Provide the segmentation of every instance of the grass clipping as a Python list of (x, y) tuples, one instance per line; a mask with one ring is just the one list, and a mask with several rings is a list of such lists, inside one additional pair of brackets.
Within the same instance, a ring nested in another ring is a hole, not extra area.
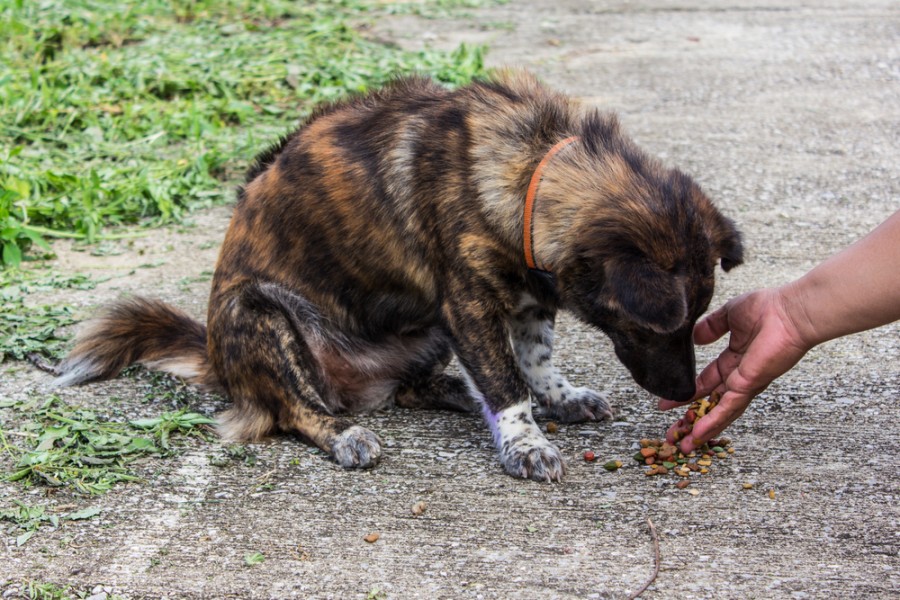
[[(4, 451), (15, 459), (12, 471), (6, 474), (5, 480), (30, 485), (41, 484), (56, 488), (69, 487), (78, 493), (91, 495), (105, 493), (116, 483), (140, 481), (141, 477), (131, 468), (131, 464), (142, 457), (167, 455), (174, 451), (169, 439), (173, 433), (188, 435), (205, 435), (205, 426), (214, 423), (213, 419), (197, 413), (182, 411), (168, 412), (154, 418), (118, 422), (103, 419), (91, 410), (68, 406), (55, 396), (42, 401), (0, 402), (0, 409), (17, 411), (30, 417), (15, 430), (0, 429), (0, 438)], [(9, 438), (25, 439), (23, 446), (12, 445)]]

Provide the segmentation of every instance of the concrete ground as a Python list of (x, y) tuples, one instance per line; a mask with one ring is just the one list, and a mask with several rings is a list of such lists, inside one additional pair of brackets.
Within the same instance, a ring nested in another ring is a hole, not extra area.
[[(569, 460), (568, 478), (554, 485), (512, 479), (501, 471), (485, 427), (476, 416), (396, 410), (360, 418), (387, 443), (382, 464), (367, 472), (345, 471), (294, 439), (281, 438), (252, 446), (258, 462), (215, 468), (208, 458), (223, 453), (217, 442), (194, 442), (175, 458), (155, 464), (146, 484), (125, 485), (87, 502), (104, 510), (97, 518), (41, 530), (22, 548), (8, 532), (0, 540), (0, 583), (7, 598), (25, 594), (23, 580), (70, 584), (74, 590), (132, 598), (625, 598), (649, 579), (655, 561), (647, 517), (659, 533), (660, 574), (642, 598), (895, 598), (900, 596), (900, 486), (895, 461), (900, 433), (900, 328), (898, 324), (824, 344), (765, 392), (728, 432), (737, 452), (684, 490), (676, 489), (674, 477), (647, 477), (630, 457), (639, 438), (660, 436), (677, 415), (657, 413), (654, 401), (631, 381), (602, 336), (565, 317), (559, 325), (558, 362), (574, 382), (609, 391), (621, 419), (613, 423), (569, 425), (549, 436)], [(720, 278), (714, 306), (743, 291), (788, 281), (863, 235), (900, 206), (900, 8), (889, 0), (634, 0), (513, 0), (503, 5), (471, 9), (467, 17), (433, 20), (401, 15), (377, 22), (369, 33), (407, 47), (455, 46), (461, 41), (490, 44), (488, 63), (526, 66), (556, 87), (618, 112), (627, 131), (649, 151), (692, 174), (745, 233), (747, 264)], [(221, 208), (197, 216), (197, 228), (138, 241), (122, 255), (102, 258), (60, 250), (60, 268), (121, 275), (93, 290), (54, 298), (85, 307), (126, 292), (151, 291), (201, 316), (208, 289), (202, 273), (211, 269), (229, 214)], [(64, 401), (106, 409), (115, 405), (131, 417), (157, 414), (172, 407), (144, 399), (134, 378), (61, 392)], [(4, 367), (0, 397), (21, 397), (42, 390), (47, 378), (24, 365)], [(72, 502), (0, 482), (0, 503)], [(194, 409), (213, 412), (225, 406), (221, 399), (205, 398)], [(723, 345), (698, 349), (698, 362), (705, 364)], [(611, 474), (598, 463), (620, 458), (627, 466)], [(264, 562), (248, 567), (242, 557), (255, 550), (264, 554)], [(601, 459), (592, 464), (581, 458), (589, 448)], [(418, 517), (410, 509), (420, 500), (428, 506)], [(154, 269), (130, 270), (146, 262), (163, 262)], [(373, 531), (381, 534), (374, 544), (362, 539)]]

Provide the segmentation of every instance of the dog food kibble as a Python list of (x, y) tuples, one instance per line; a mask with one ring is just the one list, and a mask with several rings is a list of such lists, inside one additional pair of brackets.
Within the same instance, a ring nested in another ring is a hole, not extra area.
[[(719, 392), (713, 392), (708, 399), (702, 398), (693, 402), (685, 413), (685, 415), (679, 422), (673, 433), (673, 438), (677, 442), (687, 436), (692, 430), (695, 423), (702, 418), (717, 405), (721, 396)], [(710, 443), (711, 447), (715, 445)]]
[(558, 432), (558, 425), (554, 422), (548, 422), (546, 426), (546, 431), (550, 434), (554, 434)]
[(424, 513), (428, 505), (423, 501), (418, 501), (412, 506), (411, 511), (414, 516), (418, 516)]
[[(686, 455), (675, 446), (663, 440), (654, 440), (644, 439), (641, 444), (648, 444), (633, 456), (635, 460), (650, 467), (644, 473), (649, 476), (670, 474), (670, 472), (682, 478), (689, 478), (694, 472), (703, 475), (708, 474), (715, 460), (720, 460), (730, 457), (730, 453), (726, 451), (715, 453), (706, 444), (696, 451)], [(715, 441), (718, 447), (730, 449), (731, 442), (726, 437)]]
[(612, 460), (604, 463), (603, 467), (608, 471), (615, 471), (622, 467), (623, 463), (618, 460)]
[(640, 449), (634, 456), (635, 460), (650, 467), (644, 474), (648, 476), (673, 474), (681, 478), (676, 485), (682, 490), (690, 484), (690, 476), (695, 473), (702, 475), (708, 474), (715, 459), (721, 460), (729, 458), (735, 451), (728, 438), (713, 439), (689, 454), (682, 453), (676, 444), (692, 431), (694, 425), (717, 405), (720, 395), (715, 392), (707, 399), (701, 399), (691, 404), (683, 419), (679, 421), (673, 436), (676, 443), (672, 444), (665, 440), (644, 438), (640, 440)]
[(585, 451), (583, 455), (585, 461), (590, 462), (592, 462), (596, 460), (596, 456), (594, 452), (589, 450), (590, 451)]
[(380, 534), (376, 532), (374, 532), (367, 535), (363, 538), (365, 542), (370, 543), (374, 543), (380, 538)]

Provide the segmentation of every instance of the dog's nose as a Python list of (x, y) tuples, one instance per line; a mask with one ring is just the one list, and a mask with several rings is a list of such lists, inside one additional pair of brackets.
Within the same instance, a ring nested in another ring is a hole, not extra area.
[(687, 383), (680, 383), (673, 386), (663, 394), (658, 394), (663, 398), (678, 402), (685, 402), (691, 400), (694, 396), (696, 392), (696, 386), (693, 380)]
[(689, 384), (679, 386), (674, 389), (670, 398), (678, 402), (686, 402), (694, 397), (694, 394), (697, 393), (697, 387), (692, 380)]

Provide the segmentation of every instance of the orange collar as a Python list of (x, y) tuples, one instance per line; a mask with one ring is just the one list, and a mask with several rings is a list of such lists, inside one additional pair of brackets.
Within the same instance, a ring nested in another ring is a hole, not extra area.
[(578, 140), (578, 136), (572, 136), (559, 142), (550, 149), (538, 164), (531, 178), (526, 195), (524, 211), (524, 228), (523, 232), (525, 261), (529, 269), (549, 272), (545, 265), (537, 266), (533, 243), (533, 221), (534, 207), (537, 190), (541, 181), (544, 168), (553, 156), (570, 144)]

